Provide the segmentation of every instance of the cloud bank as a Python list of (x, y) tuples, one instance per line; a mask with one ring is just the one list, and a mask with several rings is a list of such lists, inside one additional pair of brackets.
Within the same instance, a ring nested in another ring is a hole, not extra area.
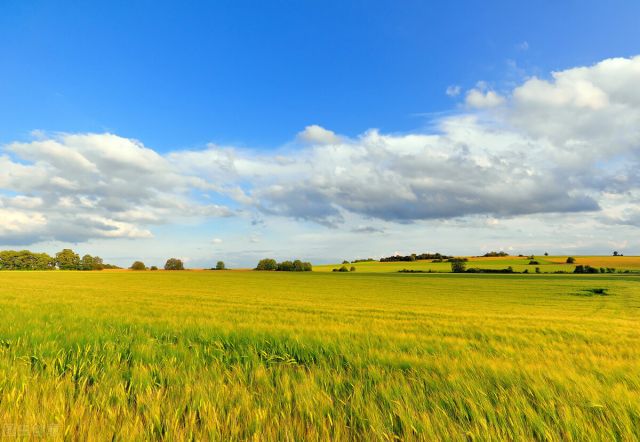
[(152, 236), (153, 225), (178, 223), (185, 219), (201, 222), (232, 216), (298, 220), (334, 227), (356, 221), (348, 229), (353, 232), (381, 232), (380, 227), (368, 227), (371, 221), (404, 224), (428, 220), (448, 220), (481, 215), (496, 219), (552, 214), (579, 214), (605, 224), (640, 225), (640, 87), (640, 57), (603, 60), (595, 65), (554, 72), (547, 78), (528, 78), (512, 90), (496, 91), (481, 83), (461, 96), (465, 103), (458, 113), (430, 123), (436, 130), (403, 134), (386, 134), (374, 129), (355, 137), (342, 136), (317, 125), (307, 126), (292, 142), (275, 151), (258, 151), (212, 144), (201, 150), (183, 150), (161, 155), (137, 141), (110, 134), (46, 134), (33, 141), (5, 145), (0, 152), (0, 243), (27, 244), (51, 239), (76, 242), (94, 238), (142, 238)]

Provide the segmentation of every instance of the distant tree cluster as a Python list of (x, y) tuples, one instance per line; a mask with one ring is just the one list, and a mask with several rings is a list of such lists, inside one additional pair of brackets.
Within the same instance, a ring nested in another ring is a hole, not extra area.
[(614, 273), (616, 272), (615, 268), (602, 268), (604, 267), (599, 268), (593, 267), (589, 265), (577, 265), (573, 273), (584, 274), (610, 273)]
[(509, 256), (509, 254), (503, 251), (498, 252), (496, 251), (492, 251), (484, 254), (483, 257), (504, 257)]
[(352, 266), (349, 268), (348, 268), (344, 265), (339, 268), (336, 268), (332, 269), (332, 272), (355, 272), (356, 270), (357, 269), (353, 266)]
[(312, 271), (312, 264), (309, 262), (303, 262), (300, 260), (288, 261), (284, 261), (277, 264), (276, 259), (266, 258), (261, 260), (260, 260), (255, 269), (259, 271), (286, 271), (297, 272)]
[(45, 253), (34, 253), (27, 250), (18, 251), (8, 250), (0, 251), (0, 270), (50, 270), (56, 268), (55, 259)]
[[(415, 254), (405, 256), (397, 255), (382, 258), (378, 261), (383, 262), (408, 262), (420, 260), (443, 260), (452, 258), (452, 256), (443, 255), (439, 253), (429, 253)], [(356, 260), (352, 262), (357, 262)]]
[(27, 250), (17, 251), (10, 250), (0, 251), (0, 270), (52, 270), (57, 268), (61, 270), (101, 270), (105, 268), (112, 268), (116, 266), (104, 264), (102, 258), (97, 256), (85, 255), (81, 258), (77, 253), (70, 249), (64, 249), (52, 257), (45, 253), (35, 253)]
[(143, 262), (139, 261), (135, 261), (131, 266), (130, 269), (138, 271), (147, 270), (147, 268), (145, 264)]
[(184, 270), (184, 265), (183, 261), (177, 258), (171, 258), (166, 261), (164, 268), (166, 270)]
[(373, 262), (377, 261), (376, 259), (372, 258), (367, 258), (365, 259), (356, 259), (351, 261), (351, 263), (369, 262)]

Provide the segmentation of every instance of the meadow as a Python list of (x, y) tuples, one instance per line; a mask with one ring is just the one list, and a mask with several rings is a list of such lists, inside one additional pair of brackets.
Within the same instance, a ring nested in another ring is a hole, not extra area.
[(0, 434), (6, 437), (78, 440), (626, 440), (637, 440), (640, 423), (640, 277), (625, 275), (518, 275), (366, 273), (360, 266), (354, 274), (232, 271), (136, 272), (0, 272)]

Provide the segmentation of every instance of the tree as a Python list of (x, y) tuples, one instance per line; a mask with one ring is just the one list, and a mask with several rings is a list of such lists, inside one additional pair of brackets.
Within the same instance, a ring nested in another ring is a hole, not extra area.
[(64, 249), (56, 254), (55, 260), (57, 267), (61, 270), (79, 270), (81, 267), (81, 261), (79, 255), (74, 252), (70, 249)]
[(216, 270), (224, 270), (226, 269), (225, 264), (223, 261), (218, 261), (216, 265)]
[(573, 257), (569, 257), (566, 259), (566, 263), (568, 264), (572, 264), (575, 263), (575, 258)]
[(277, 264), (275, 260), (276, 259), (266, 258), (261, 260), (260, 260), (255, 270), (264, 271), (273, 271), (277, 269)]
[(453, 259), (455, 260), (451, 260), (451, 271), (454, 273), (461, 273), (465, 272), (466, 268), (466, 265), (464, 261), (459, 259)]
[(158, 267), (154, 265), (155, 266), (151, 266), (149, 269), (152, 271), (157, 271), (158, 269)]
[(95, 257), (87, 254), (82, 257), (81, 262), (81, 270), (102, 270), (104, 267), (103, 259), (97, 256)]
[(140, 261), (136, 261), (131, 265), (130, 269), (138, 271), (145, 270), (147, 269), (146, 265), (142, 262)]
[(182, 261), (182, 260), (175, 258), (171, 258), (166, 261), (164, 268), (166, 270), (184, 270), (184, 265)]
[(351, 266), (350, 268), (350, 272), (354, 272), (356, 271), (356, 267), (355, 266)]
[(548, 252), (546, 252), (545, 251), (544, 256), (549, 256)]
[(618, 251), (614, 251), (613, 254), (613, 256), (618, 256), (619, 255)]

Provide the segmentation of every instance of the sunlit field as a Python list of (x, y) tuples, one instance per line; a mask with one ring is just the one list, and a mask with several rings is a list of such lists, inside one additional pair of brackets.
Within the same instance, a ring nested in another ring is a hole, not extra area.
[[(588, 265), (599, 268), (614, 268), (618, 271), (640, 271), (640, 256), (575, 256), (575, 264), (566, 264), (567, 256), (534, 256), (534, 260), (539, 264), (529, 264), (532, 260), (527, 257), (508, 256), (506, 257), (468, 257), (467, 268), (474, 267), (484, 269), (503, 269), (511, 266), (515, 272), (522, 272), (527, 270), (531, 273), (535, 272), (536, 266), (540, 268), (541, 273), (565, 272), (572, 273), (577, 265)], [(447, 262), (432, 262), (432, 260), (421, 260), (412, 262), (380, 262), (376, 261), (345, 264), (334, 264), (314, 266), (314, 271), (329, 272), (344, 265), (348, 267), (354, 266), (359, 272), (397, 272), (404, 269), (437, 272), (451, 272), (451, 265)]]
[(360, 264), (356, 273), (206, 272), (0, 272), (0, 424), (4, 435), (74, 440), (559, 440), (634, 440), (640, 427), (640, 277), (623, 275), (485, 275), (366, 273)]

